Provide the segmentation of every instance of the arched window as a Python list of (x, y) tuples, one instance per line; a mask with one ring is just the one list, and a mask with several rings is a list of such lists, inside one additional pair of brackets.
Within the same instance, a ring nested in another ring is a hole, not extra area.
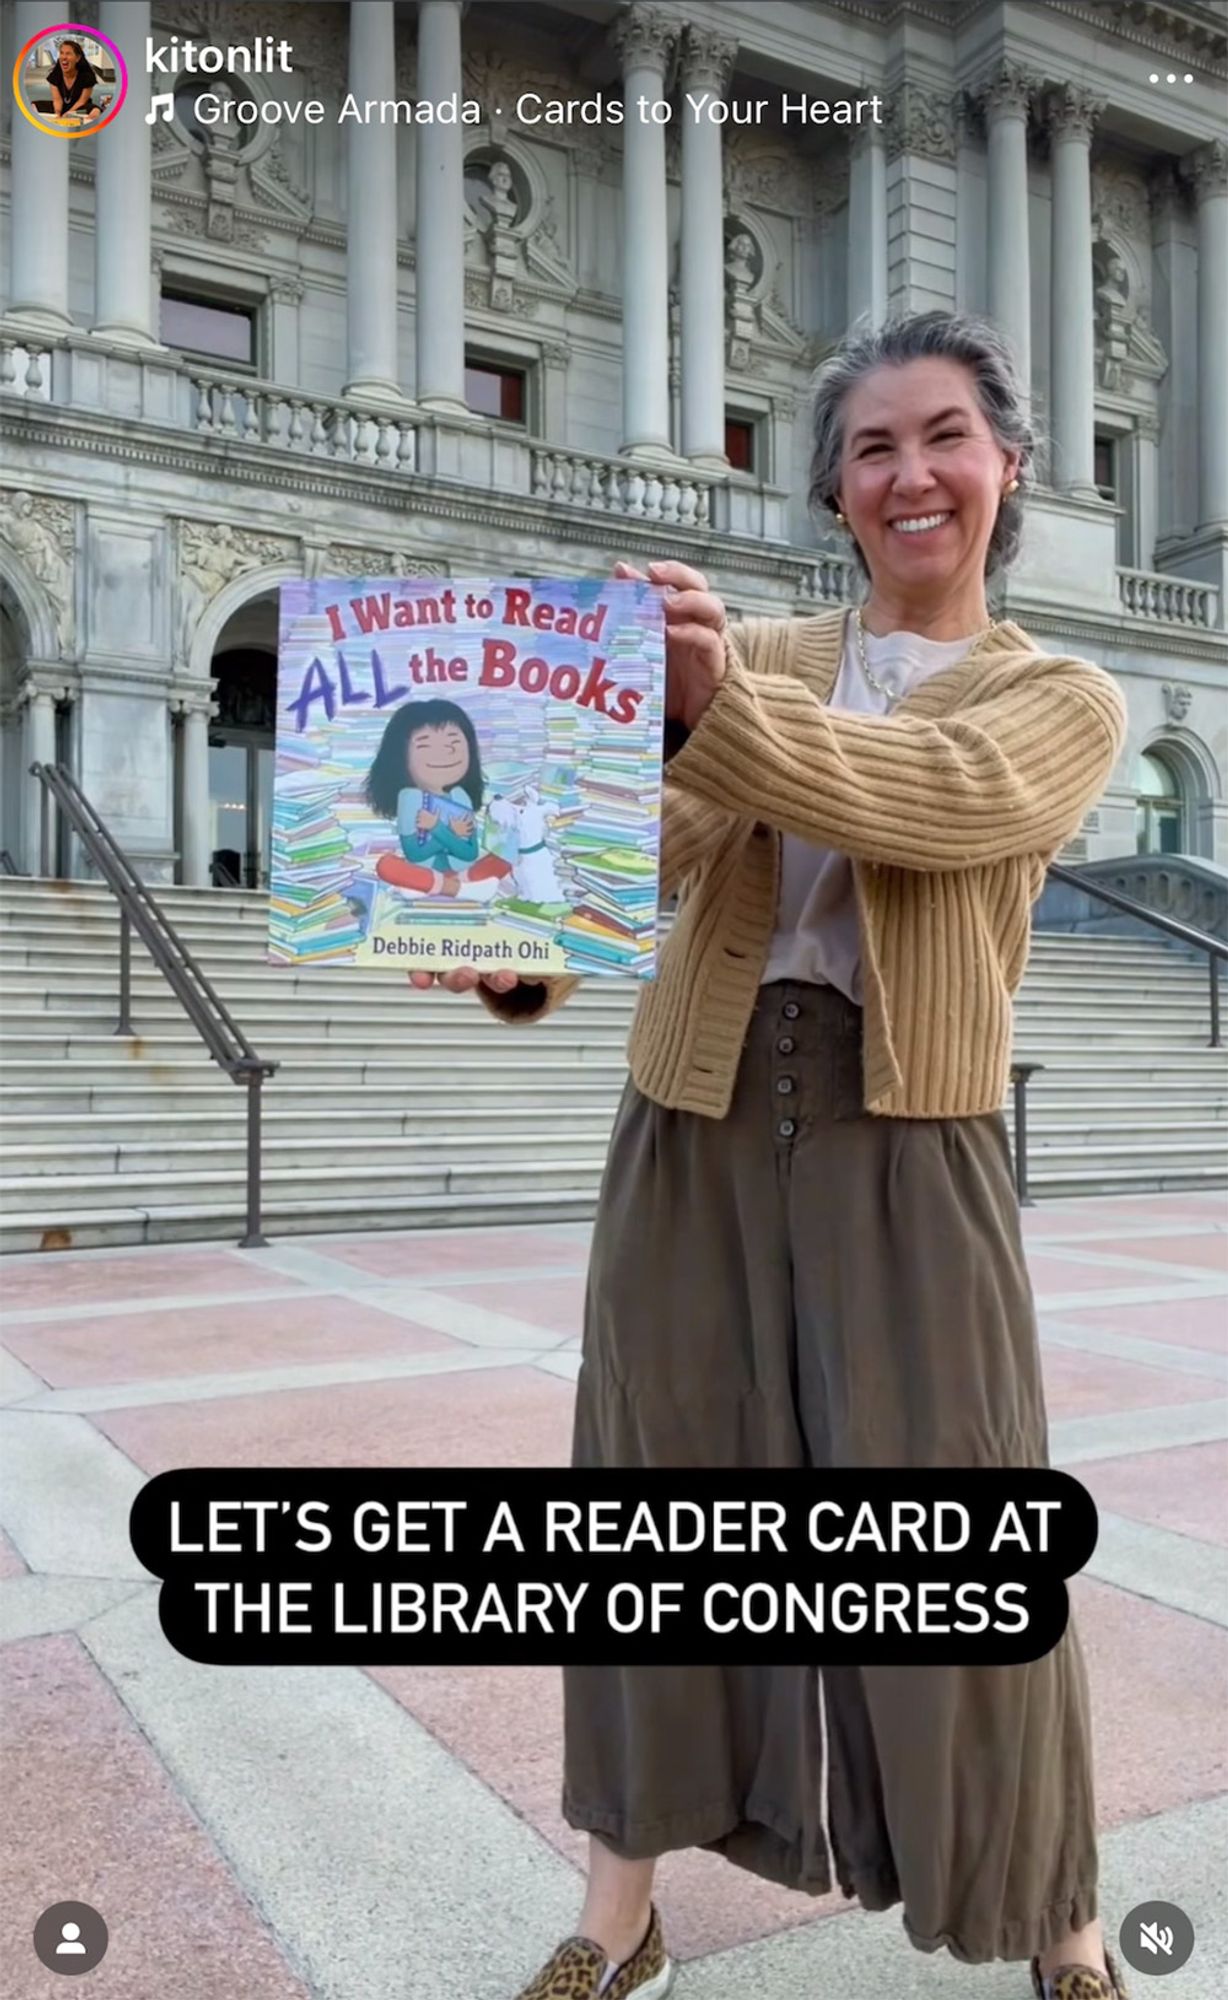
[(1137, 853), (1179, 853), (1185, 851), (1183, 798), (1179, 779), (1169, 764), (1156, 751), (1145, 751), (1139, 757), (1135, 775)]

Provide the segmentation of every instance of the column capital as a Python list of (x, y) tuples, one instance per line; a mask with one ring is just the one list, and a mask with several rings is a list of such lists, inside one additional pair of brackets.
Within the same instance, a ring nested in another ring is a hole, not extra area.
[(655, 68), (664, 76), (678, 40), (678, 26), (673, 19), (648, 6), (636, 4), (617, 19), (611, 30), (611, 42), (620, 58), (624, 72), (637, 68)]
[(1044, 113), (1052, 135), (1061, 138), (1072, 138), (1089, 144), (1096, 123), (1106, 108), (1107, 100), (1082, 86), (1071, 82), (1047, 86), (1044, 93)]
[(1003, 117), (1021, 117), (1026, 121), (1030, 101), (1042, 81), (1037, 74), (1015, 58), (1004, 59), (980, 81), (971, 94), (982, 109), (988, 122)]
[(1228, 193), (1228, 141), (1214, 140), (1199, 148), (1182, 161), (1182, 166), (1193, 186), (1198, 205), (1213, 196)]
[(681, 45), (681, 63), (684, 85), (689, 88), (724, 93), (730, 79), (737, 53), (737, 43), (711, 29), (687, 25)]
[(949, 93), (931, 90), (913, 82), (904, 82), (898, 85), (886, 108), (882, 125), (890, 158), (907, 153), (953, 163), (956, 155), (954, 102)]

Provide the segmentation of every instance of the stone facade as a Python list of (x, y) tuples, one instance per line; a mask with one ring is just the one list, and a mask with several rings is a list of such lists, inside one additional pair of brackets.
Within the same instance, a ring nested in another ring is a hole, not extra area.
[[(1180, 783), (1185, 850), (1228, 865), (1228, 634), (1228, 160), (1220, 133), (1228, 46), (1198, 4), (1125, 10), (1074, 0), (1041, 5), (691, 4), (543, 6), (190, 0), (96, 0), (95, 23), (129, 52), (129, 102), (109, 132), (69, 145), (6, 110), (0, 173), (5, 308), (0, 316), (0, 698), (3, 849), (26, 870), (39, 866), (36, 762), (62, 756), (149, 878), (207, 882), (218, 845), (210, 764), (220, 742), (262, 743), (280, 581), (337, 572), (581, 574), (667, 552), (699, 564), (738, 611), (801, 612), (857, 592), (846, 550), (806, 517), (807, 386), (815, 364), (857, 316), (956, 305), (995, 315), (1026, 362), (1045, 448), (1022, 556), (999, 601), (1045, 644), (1100, 660), (1123, 680), (1131, 735), (1107, 796), (1071, 852), (1096, 857), (1133, 851), (1138, 758), (1152, 749)], [(204, 124), (181, 87), (173, 121), (146, 123), (150, 83), (137, 61), (146, 32), (237, 42), (269, 34), (291, 43), (292, 73), (231, 80), (255, 123)], [(161, 341), (163, 297), (221, 306), (252, 332), (244, 363)], [(346, 96), (471, 101), (473, 122), (340, 121)], [(784, 113), (784, 98), (881, 98), (882, 122), (819, 125)], [(521, 413), (492, 418), (466, 406), (466, 364), (518, 377)], [(46, 19), (35, 0), (5, 10), (0, 74)], [(671, 103), (668, 122), (614, 121), (625, 92)], [(732, 470), (725, 456), (727, 417), (753, 438), (754, 469)], [(323, 104), (322, 122), (266, 120), (267, 106)], [(1148, 65), (1192, 74), (1180, 88), (1147, 84)], [(688, 118), (686, 92), (711, 108)]]

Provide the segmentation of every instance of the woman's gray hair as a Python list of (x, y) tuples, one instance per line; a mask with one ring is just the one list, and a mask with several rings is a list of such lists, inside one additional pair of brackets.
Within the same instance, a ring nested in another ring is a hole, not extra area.
[[(884, 366), (900, 366), (920, 359), (939, 358), (964, 364), (972, 376), (979, 406), (999, 446), (1020, 453), (1017, 492), (1003, 496), (986, 551), (985, 577), (1005, 569), (1017, 556), (1022, 536), (1023, 502), (1029, 489), (1037, 439), (1026, 410), (1025, 399), (1012, 353), (1004, 337), (991, 323), (973, 315), (932, 311), (890, 321), (878, 327), (855, 325), (821, 367), (816, 380), (809, 492), (810, 508), (836, 514), (844, 444), (844, 411), (850, 390), (869, 373)], [(869, 574), (862, 551), (850, 533), (855, 559), (863, 574)]]

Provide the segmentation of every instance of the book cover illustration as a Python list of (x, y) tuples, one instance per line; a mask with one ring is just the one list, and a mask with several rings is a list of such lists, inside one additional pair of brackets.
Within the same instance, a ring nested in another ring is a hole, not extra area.
[(650, 979), (655, 970), (665, 656), (662, 592), (635, 581), (415, 580), (298, 580), (281, 587), (269, 957), (283, 963), (362, 963), (443, 971), (468, 962), (538, 973), (617, 973)]

